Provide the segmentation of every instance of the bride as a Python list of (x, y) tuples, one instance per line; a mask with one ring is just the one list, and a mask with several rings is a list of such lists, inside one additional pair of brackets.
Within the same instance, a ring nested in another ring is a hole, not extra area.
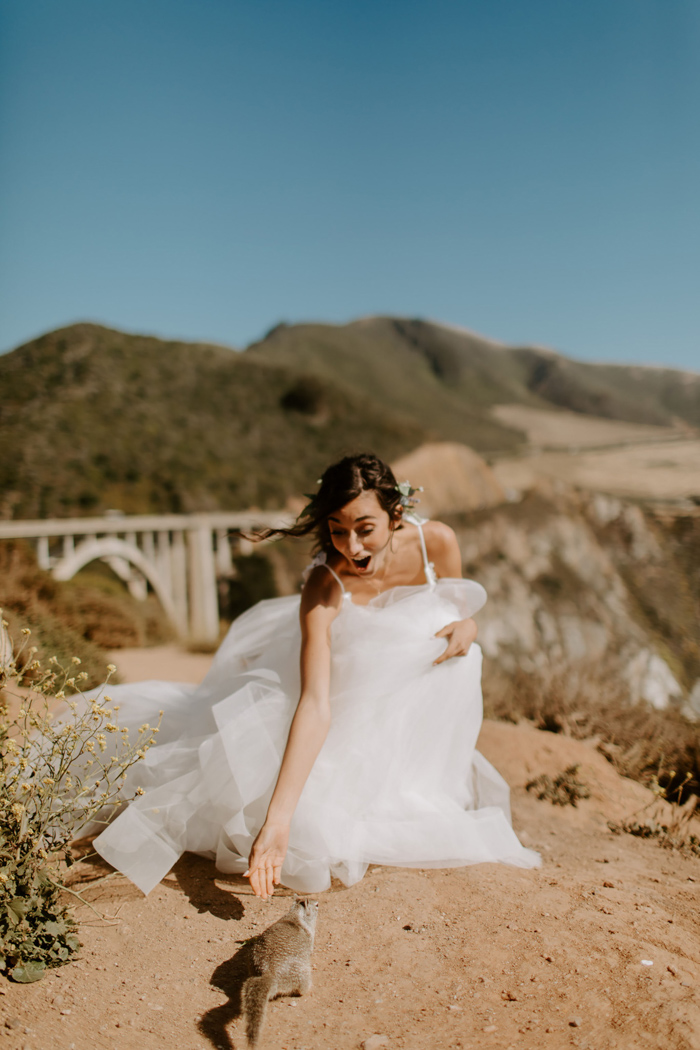
[(148, 894), (186, 849), (213, 857), (220, 871), (245, 873), (257, 895), (267, 900), (279, 882), (303, 893), (326, 890), (333, 874), (349, 885), (361, 879), (370, 863), (428, 868), (499, 860), (526, 868), (539, 864), (539, 855), (521, 846), (510, 825), (508, 786), (475, 747), (481, 724), (480, 653), (473, 616), (487, 599), (481, 585), (461, 578), (461, 558), (454, 532), (447, 526), (413, 514), (410, 486), (397, 484), (391, 469), (372, 454), (346, 458), (326, 469), (317, 492), (293, 526), (260, 535), (316, 536), (318, 551), (300, 595), (263, 601), (235, 620), (203, 682), (196, 687), (154, 681), (114, 688), (122, 725), (138, 725), (164, 710), (159, 741), (132, 770), (127, 787), (140, 795), (94, 840), (97, 851)]

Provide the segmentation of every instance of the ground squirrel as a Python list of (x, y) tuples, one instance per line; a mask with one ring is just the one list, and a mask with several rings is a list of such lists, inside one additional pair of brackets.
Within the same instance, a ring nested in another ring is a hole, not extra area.
[(297, 898), (289, 911), (254, 940), (252, 947), (252, 959), (254, 975), (247, 979), (242, 988), (242, 1010), (246, 1023), (246, 1034), (249, 1046), (256, 1047), (263, 1026), (268, 1000), (281, 995), (303, 995), (311, 989), (311, 954), (313, 947), (318, 908), (318, 902), (307, 898)]

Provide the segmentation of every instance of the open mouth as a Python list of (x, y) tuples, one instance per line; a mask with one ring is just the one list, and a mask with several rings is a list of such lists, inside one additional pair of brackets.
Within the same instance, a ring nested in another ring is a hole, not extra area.
[(362, 558), (352, 559), (353, 565), (360, 571), (364, 571), (368, 567), (372, 556), (368, 555)]

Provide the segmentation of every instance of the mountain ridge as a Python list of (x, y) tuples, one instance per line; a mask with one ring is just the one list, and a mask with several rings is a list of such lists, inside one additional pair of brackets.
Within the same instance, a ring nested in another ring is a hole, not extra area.
[(99, 513), (114, 506), (131, 513), (279, 506), (306, 487), (327, 462), (340, 455), (372, 448), (388, 460), (396, 459), (426, 441), (459, 441), (486, 455), (512, 453), (526, 444), (525, 434), (491, 414), (495, 404), (519, 403), (542, 409), (565, 408), (586, 415), (664, 425), (700, 426), (700, 374), (635, 366), (590, 365), (538, 348), (498, 346), (478, 334), (426, 320), (375, 316), (341, 324), (279, 324), (243, 351), (208, 342), (187, 342), (126, 333), (91, 322), (81, 322), (49, 332), (0, 357), (0, 440), (15, 453), (0, 461), (0, 517), (53, 517)]

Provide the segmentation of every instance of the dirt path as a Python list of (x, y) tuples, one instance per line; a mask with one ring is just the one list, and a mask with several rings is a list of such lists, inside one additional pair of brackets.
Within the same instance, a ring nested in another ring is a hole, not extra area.
[[(549, 1048), (700, 1050), (700, 921), (698, 917), (699, 861), (660, 849), (654, 842), (610, 833), (606, 821), (630, 814), (649, 797), (640, 786), (620, 778), (591, 745), (520, 726), (486, 722), (479, 746), (512, 784), (514, 823), (526, 844), (542, 851), (543, 868), (529, 871), (493, 864), (437, 871), (374, 868), (352, 889), (337, 885), (321, 896), (312, 993), (305, 998), (271, 1003), (261, 1050), (349, 1050), (363, 1044), (411, 1050), (522, 1050)], [(240, 1050), (245, 1044), (236, 1005), (238, 985), (235, 957), (243, 942), (280, 916), (289, 906), (287, 890), (266, 904), (253, 897), (244, 879), (218, 875), (210, 862), (187, 854), (148, 899), (122, 877), (87, 892), (108, 920), (81, 908), (82, 959), (27, 987), (0, 980), (3, 1025), (0, 1046), (12, 1050), (191, 1050), (218, 1047)], [(540, 772), (556, 773), (575, 760), (594, 795), (573, 810), (538, 801), (524, 790), (525, 780)], [(76, 878), (83, 887), (106, 872), (99, 864), (82, 862)]]

